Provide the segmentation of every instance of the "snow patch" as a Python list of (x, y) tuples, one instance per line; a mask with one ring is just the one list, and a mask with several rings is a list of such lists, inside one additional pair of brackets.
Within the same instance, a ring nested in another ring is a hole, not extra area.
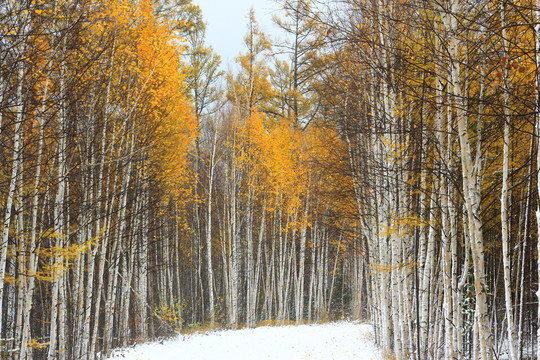
[(372, 340), (372, 326), (368, 324), (361, 324), (346, 322), (324, 324), (275, 327), (263, 327), (251, 329), (219, 331), (210, 333), (187, 336), (182, 336), (160, 343), (152, 343), (140, 345), (133, 348), (115, 350), (109, 359), (126, 360), (188, 360), (195, 359), (199, 360), (232, 359), (237, 360), (246, 359), (279, 359), (350, 360), (354, 359), (369, 360), (382, 360), (381, 352), (377, 349)]

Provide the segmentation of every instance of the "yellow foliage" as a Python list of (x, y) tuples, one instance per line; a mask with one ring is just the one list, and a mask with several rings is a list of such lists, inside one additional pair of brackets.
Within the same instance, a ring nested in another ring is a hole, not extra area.
[(16, 278), (13, 276), (9, 274), (5, 274), (4, 279), (4, 283), (11, 284), (16, 284), (18, 282)]
[(33, 340), (27, 343), (28, 347), (29, 347), (36, 350), (42, 350), (48, 347), (50, 343), (51, 342), (47, 342), (41, 343), (36, 339), (31, 339)]
[(164, 305), (160, 307), (156, 307), (155, 312), (156, 315), (169, 324), (174, 327), (178, 327), (182, 322), (181, 311), (179, 305), (172, 306)]

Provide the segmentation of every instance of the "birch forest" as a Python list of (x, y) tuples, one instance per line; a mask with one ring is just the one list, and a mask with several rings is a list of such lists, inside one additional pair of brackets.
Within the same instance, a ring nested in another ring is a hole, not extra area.
[(540, 359), (540, 200), (540, 0), (276, 0), (275, 26), (283, 36), (275, 38), (263, 32), (253, 9), (246, 17), (244, 45), (233, 70), (224, 71), (219, 55), (206, 42), (204, 13), (189, 0), (2, 0), (0, 10), (0, 359), (104, 360), (113, 349), (193, 331), (346, 320), (371, 321), (376, 342), (391, 359)]

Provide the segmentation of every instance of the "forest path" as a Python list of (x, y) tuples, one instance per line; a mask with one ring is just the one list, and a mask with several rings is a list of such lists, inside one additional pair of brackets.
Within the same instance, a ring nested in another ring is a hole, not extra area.
[(186, 336), (167, 341), (162, 344), (156, 343), (149, 343), (125, 350), (117, 350), (110, 359), (137, 360), (199, 360), (232, 359), (236, 360), (267, 359), (293, 360), (308, 359), (327, 360), (331, 359), (340, 360), (356, 359), (361, 360), (381, 360), (382, 356), (375, 346), (372, 340), (372, 326), (368, 324), (361, 324), (346, 322), (324, 324), (274, 327), (261, 327), (253, 329), (232, 330)]

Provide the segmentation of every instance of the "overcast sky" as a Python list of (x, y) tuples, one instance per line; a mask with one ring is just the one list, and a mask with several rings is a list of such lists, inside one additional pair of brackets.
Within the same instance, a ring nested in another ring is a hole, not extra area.
[(234, 58), (246, 50), (243, 43), (243, 38), (247, 31), (248, 18), (250, 7), (254, 7), (256, 19), (266, 33), (273, 34), (279, 33), (278, 29), (272, 22), (272, 14), (276, 13), (279, 6), (275, 0), (193, 0), (194, 4), (199, 5), (202, 10), (204, 20), (207, 24), (207, 41), (222, 58), (222, 67), (226, 70), (229, 66), (234, 67)]

